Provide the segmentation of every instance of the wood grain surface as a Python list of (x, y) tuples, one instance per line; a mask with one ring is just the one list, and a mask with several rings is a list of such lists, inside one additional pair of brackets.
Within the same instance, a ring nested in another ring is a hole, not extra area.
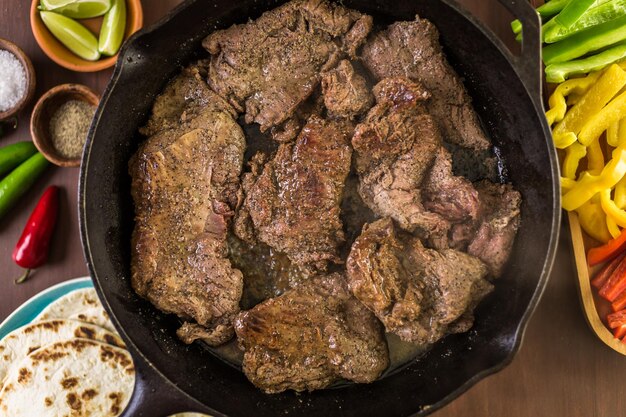
[[(576, 289), (576, 277), (568, 231), (562, 228), (560, 245), (549, 284), (527, 330), (521, 350), (506, 369), (481, 381), (458, 399), (433, 415), (437, 417), (485, 416), (496, 417), (533, 417), (552, 416), (583, 417), (626, 416), (626, 397), (623, 393), (626, 370), (626, 358), (608, 348), (588, 328), (582, 313)], [(78, 168), (49, 168), (38, 183), (0, 224), (0, 321), (31, 296), (55, 283), (87, 274), (78, 231), (77, 194)], [(44, 189), (53, 183), (63, 188), (58, 226), (54, 238), (50, 262), (34, 273), (31, 280), (18, 287), (12, 281), (21, 271), (11, 260), (11, 253), (26, 220)], [(42, 53), (31, 34), (28, 16), (29, 0), (0, 0), (0, 37), (16, 42), (32, 59), (37, 75), (36, 98), (55, 85), (68, 82), (85, 84), (99, 92), (103, 91), (111, 74), (111, 70), (93, 74), (74, 73), (57, 66)], [(509, 26), (510, 16), (493, 0), (461, 0), (464, 4), (512, 46)], [(180, 1), (176, 0), (144, 0), (145, 25), (155, 22)], [(34, 102), (21, 114), (19, 130), (0, 140), (0, 146), (22, 140), (29, 140), (29, 118)]]

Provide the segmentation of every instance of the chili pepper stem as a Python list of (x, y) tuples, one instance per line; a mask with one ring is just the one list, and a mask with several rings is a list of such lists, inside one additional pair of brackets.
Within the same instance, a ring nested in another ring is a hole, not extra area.
[(32, 269), (28, 268), (30, 269), (26, 269), (24, 273), (13, 282), (16, 284), (20, 284), (24, 282), (28, 279)]

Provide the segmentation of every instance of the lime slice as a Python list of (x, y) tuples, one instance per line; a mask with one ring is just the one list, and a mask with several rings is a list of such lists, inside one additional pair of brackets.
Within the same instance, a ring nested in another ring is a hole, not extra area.
[(98, 50), (98, 42), (95, 36), (84, 26), (72, 19), (56, 13), (48, 11), (40, 11), (41, 18), (45, 25), (56, 38), (72, 52), (82, 58), (89, 61), (97, 61), (100, 57), (100, 53)]
[(112, 0), (112, 6), (111, 8), (104, 17), (99, 37), (99, 42), (98, 46), (99, 52), (105, 55), (112, 56), (116, 54), (120, 47), (124, 38), (126, 26), (126, 0)]
[(41, 0), (41, 10), (52, 11), (61, 14), (67, 17), (78, 19), (83, 19), (101, 16), (110, 11), (112, 0)]

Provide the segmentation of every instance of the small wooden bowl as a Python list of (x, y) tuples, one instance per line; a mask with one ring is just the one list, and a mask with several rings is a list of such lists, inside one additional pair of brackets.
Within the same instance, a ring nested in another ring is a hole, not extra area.
[[(106, 69), (114, 65), (117, 59), (117, 54), (111, 57), (103, 56), (99, 61), (88, 61), (81, 58), (76, 55), (68, 49), (59, 41), (54, 36), (45, 26), (40, 16), (38, 8), (41, 0), (32, 0), (30, 12), (30, 22), (32, 32), (38, 44), (47, 56), (62, 67), (79, 72), (94, 72)], [(143, 12), (140, 0), (126, 0), (127, 11), (125, 40), (142, 27), (143, 23)], [(103, 18), (96, 18), (80, 20), (79, 22), (84, 25), (97, 35), (99, 33)]]
[(48, 91), (39, 99), (34, 108), (31, 118), (30, 130), (33, 142), (40, 152), (44, 155), (47, 160), (56, 165), (63, 167), (76, 167), (80, 165), (81, 157), (70, 159), (61, 156), (53, 146), (49, 131), (50, 120), (58, 108), (69, 100), (80, 100), (94, 106), (98, 105), (100, 99), (98, 95), (86, 86), (75, 84), (64, 84), (55, 87)]
[(10, 41), (0, 38), (0, 50), (5, 50), (12, 53), (20, 62), (24, 68), (26, 75), (26, 82), (27, 84), (25, 93), (21, 100), (12, 108), (0, 113), (0, 121), (8, 119), (19, 113), (28, 103), (32, 98), (35, 92), (36, 82), (35, 72), (31, 61), (22, 49)]

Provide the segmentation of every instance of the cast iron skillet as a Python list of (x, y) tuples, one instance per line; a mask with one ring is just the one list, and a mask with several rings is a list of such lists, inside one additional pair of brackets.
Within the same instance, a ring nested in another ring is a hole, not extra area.
[(496, 37), (451, 0), (344, 0), (345, 5), (373, 15), (378, 24), (399, 20), (412, 20), (416, 12), (437, 24), (448, 59), (464, 79), (477, 111), (508, 166), (508, 177), (523, 195), (522, 223), (510, 261), (503, 276), (497, 281), (494, 293), (477, 307), (475, 327), (468, 333), (446, 337), (421, 359), (373, 384), (352, 385), (310, 393), (266, 395), (249, 383), (241, 372), (218, 359), (200, 345), (185, 346), (174, 335), (179, 321), (158, 311), (132, 291), (130, 284), (130, 237), (134, 222), (127, 163), (141, 139), (136, 130), (145, 122), (154, 99), (166, 82), (186, 64), (202, 55), (200, 40), (213, 30), (244, 22), (279, 4), (281, 0), (188, 0), (158, 24), (137, 34), (123, 48), (113, 76), (102, 99), (90, 131), (82, 162), (79, 189), (79, 209), (84, 252), (98, 293), (136, 361), (137, 379), (134, 395), (124, 415), (158, 417), (181, 411), (201, 411), (217, 416), (245, 417), (256, 416), (393, 416), (426, 415), (451, 401), (480, 379), (505, 367), (519, 348), (525, 326), (544, 289), (554, 257), (560, 219), (558, 168), (540, 98), (539, 23), (536, 14), (524, 0), (498, 0), (523, 22), (525, 30), (522, 56), (514, 57)]

